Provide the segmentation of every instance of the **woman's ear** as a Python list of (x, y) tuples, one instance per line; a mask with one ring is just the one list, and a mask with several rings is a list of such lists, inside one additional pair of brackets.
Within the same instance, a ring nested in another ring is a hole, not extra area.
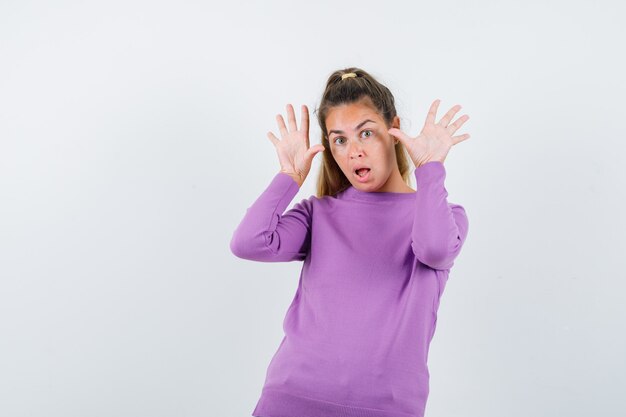
[[(392, 128), (400, 129), (400, 120), (399, 116), (396, 115), (393, 120), (392, 123)], [(396, 138), (394, 138), (394, 144), (396, 144), (400, 141)]]
[(400, 129), (400, 120), (399, 116), (396, 115), (393, 120), (392, 125), (393, 128)]

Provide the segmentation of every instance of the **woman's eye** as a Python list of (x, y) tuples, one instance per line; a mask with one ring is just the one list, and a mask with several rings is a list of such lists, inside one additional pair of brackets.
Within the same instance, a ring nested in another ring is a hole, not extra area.
[[(372, 136), (374, 132), (370, 130), (366, 130), (362, 132), (362, 135), (366, 133), (370, 133), (364, 137), (370, 137)], [(345, 138), (341, 137), (338, 137), (333, 140), (333, 141), (335, 144), (339, 144), (336, 142), (339, 140), (343, 140)], [(340, 144), (342, 144), (342, 143), (338, 143)]]

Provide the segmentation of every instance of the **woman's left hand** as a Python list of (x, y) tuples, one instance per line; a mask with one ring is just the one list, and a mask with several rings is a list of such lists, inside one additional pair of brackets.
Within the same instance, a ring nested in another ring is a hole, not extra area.
[(451, 124), (450, 121), (461, 108), (460, 104), (453, 106), (442, 118), (439, 123), (435, 123), (436, 114), (440, 101), (438, 98), (432, 104), (421, 132), (417, 137), (411, 138), (399, 129), (393, 128), (387, 130), (391, 135), (399, 139), (404, 145), (416, 168), (428, 162), (435, 161), (439, 161), (443, 163), (449, 151), (452, 146), (469, 138), (470, 134), (466, 134), (455, 136), (451, 136), (469, 119), (469, 115), (464, 115)]

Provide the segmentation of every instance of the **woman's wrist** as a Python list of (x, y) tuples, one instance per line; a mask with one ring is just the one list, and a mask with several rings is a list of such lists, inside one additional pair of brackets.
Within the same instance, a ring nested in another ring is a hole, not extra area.
[(298, 185), (300, 187), (301, 187), (304, 181), (304, 180), (299, 177), (298, 175), (291, 173), (286, 172), (284, 171), (280, 171), (280, 172), (290, 176)]

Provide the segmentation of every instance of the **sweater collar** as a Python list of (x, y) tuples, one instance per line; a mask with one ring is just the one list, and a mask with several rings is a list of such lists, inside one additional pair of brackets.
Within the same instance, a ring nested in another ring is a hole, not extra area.
[(409, 193), (393, 192), (371, 192), (363, 191), (359, 190), (353, 186), (350, 186), (342, 192), (343, 198), (355, 200), (368, 201), (393, 201), (414, 199), (417, 194), (414, 192)]

